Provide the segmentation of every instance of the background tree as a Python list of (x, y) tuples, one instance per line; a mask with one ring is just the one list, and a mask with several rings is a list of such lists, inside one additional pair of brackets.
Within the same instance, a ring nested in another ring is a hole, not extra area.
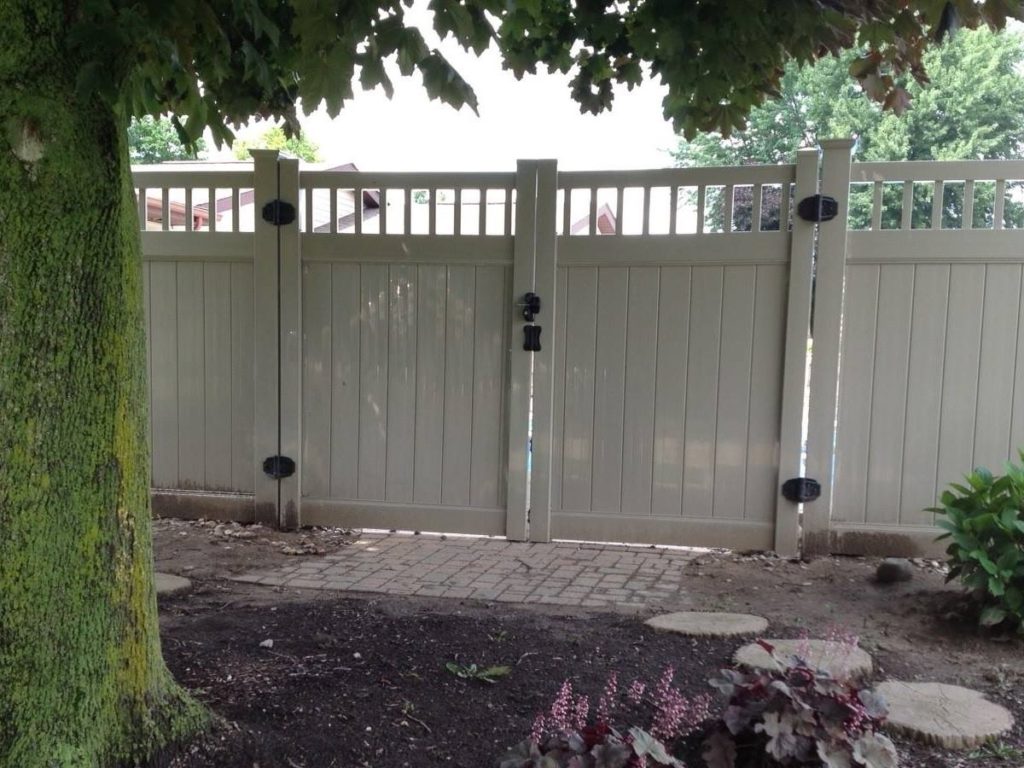
[(287, 136), (283, 128), (279, 127), (274, 127), (265, 131), (252, 141), (240, 140), (235, 140), (232, 149), (236, 159), (245, 160), (250, 159), (249, 149), (277, 149), (308, 162), (319, 162), (321, 159), (318, 145), (301, 135)]
[[(232, 138), (230, 126), (257, 117), (284, 121), (286, 133), (298, 131), (298, 104), (308, 113), (324, 102), (333, 116), (353, 93), (353, 82), (391, 92), (392, 67), (405, 76), (419, 73), (427, 93), (456, 107), (477, 105), (471, 87), (405, 18), (406, 0), (325, 4), (311, 0), (4, 0), (0, 5), (0, 583), (0, 768), (55, 768), (144, 763), (163, 747), (202, 726), (203, 712), (174, 684), (161, 659), (152, 578), (139, 225), (131, 181), (127, 132), (130, 117), (166, 115), (193, 147), (208, 128), (218, 145)], [(611, 4), (562, 0), (430, 0), (436, 32), (478, 52), (493, 44), (518, 76), (542, 66), (573, 73), (571, 96), (592, 113), (612, 105), (612, 83), (637, 84), (648, 73), (666, 82), (665, 115), (688, 137), (706, 129), (742, 129), (747, 111), (775, 96), (787, 61), (805, 62), (864, 43), (870, 47), (853, 68), (870, 97), (898, 111), (908, 98), (897, 77), (925, 78), (922, 53), (957, 20), (970, 27), (1021, 16), (1019, 1), (848, 0), (687, 3), (671, 0)]]
[[(747, 129), (724, 139), (720, 134), (707, 134), (680, 143), (674, 155), (679, 165), (690, 166), (792, 162), (796, 148), (815, 145), (820, 138), (856, 136), (855, 158), (859, 160), (941, 160), (1018, 158), (1024, 147), (1024, 78), (1019, 71), (1024, 59), (1024, 39), (1017, 33), (996, 34), (986, 29), (964, 32), (926, 53), (923, 60), (932, 81), (925, 87), (913, 81), (905, 84), (912, 101), (900, 117), (865, 99), (861, 88), (847, 74), (859, 56), (856, 50), (824, 59), (811, 66), (789, 65), (781, 81), (781, 98), (751, 111)], [(981, 183), (975, 187), (974, 226), (990, 228), (995, 185)], [(901, 222), (902, 191), (897, 185), (887, 185), (883, 195), (883, 228), (897, 228)], [(963, 211), (963, 188), (948, 184), (943, 197), (944, 221), (947, 226), (959, 221)], [(866, 187), (851, 196), (851, 225), (858, 229), (869, 222), (872, 191)], [(750, 229), (751, 189), (736, 189), (733, 228), (743, 231)], [(931, 185), (915, 185), (913, 224), (931, 222)], [(767, 187), (763, 201), (762, 228), (778, 228), (779, 191)], [(1005, 212), (1007, 226), (1024, 226), (1024, 207), (1007, 198)], [(723, 205), (719, 194), (711, 202), (709, 223), (720, 229)]]
[(196, 139), (192, 150), (186, 148), (173, 124), (168, 119), (157, 119), (150, 115), (131, 120), (128, 129), (128, 140), (130, 161), (134, 164), (151, 164), (174, 160), (186, 160), (195, 159), (206, 151), (205, 142), (202, 138)]

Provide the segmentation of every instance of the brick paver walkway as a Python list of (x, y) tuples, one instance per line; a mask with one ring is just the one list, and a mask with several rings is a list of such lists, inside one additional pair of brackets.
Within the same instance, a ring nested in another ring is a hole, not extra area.
[(681, 588), (684, 566), (700, 551), (591, 544), (509, 542), (501, 539), (395, 534), (364, 533), (360, 540), (343, 549), (323, 557), (305, 559), (281, 568), (244, 574), (235, 580), (274, 586), (436, 597), (464, 598), (517, 603), (533, 603), (594, 608), (682, 608), (689, 603)]

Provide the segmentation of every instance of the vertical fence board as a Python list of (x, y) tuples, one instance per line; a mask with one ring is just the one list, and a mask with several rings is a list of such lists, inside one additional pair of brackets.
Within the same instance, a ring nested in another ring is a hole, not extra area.
[(178, 411), (177, 415), (179, 487), (189, 489), (205, 487), (206, 462), (205, 441), (205, 411), (203, 263), (181, 262), (177, 266)]
[(690, 286), (691, 271), (689, 267), (665, 267), (661, 269), (658, 304), (657, 365), (655, 391), (655, 427), (653, 462), (652, 515), (678, 517), (681, 511), (682, 496), (686, 390), (688, 357)]
[(236, 263), (231, 265), (231, 363), (232, 388), (231, 411), (232, 450), (232, 486), (240, 492), (252, 492), (254, 483), (254, 399), (253, 328), (253, 266), (247, 263)]
[(447, 271), (444, 266), (420, 265), (418, 271), (417, 329), (415, 455), (414, 500), (419, 503), (441, 504), (444, 415), (445, 398), (446, 312)]
[(476, 268), (475, 319), (473, 370), (474, 391), (472, 402), (472, 456), (470, 472), (470, 505), (476, 507), (500, 507), (503, 503), (501, 486), (504, 431), (503, 424), (502, 402), (505, 348), (503, 342), (507, 311), (506, 292), (504, 268), (499, 266), (482, 266)]
[(303, 306), (303, 432), (303, 495), (322, 499), (330, 495), (332, 441), (331, 430), (332, 396), (332, 268), (330, 264), (312, 263), (304, 266)]
[(585, 267), (562, 270), (567, 288), (564, 328), (565, 379), (563, 401), (557, 409), (563, 414), (562, 449), (562, 510), (590, 510), (594, 448), (595, 392), (595, 357), (597, 345), (598, 307), (598, 269)]
[[(567, 397), (568, 377), (570, 373), (568, 366), (568, 345), (570, 341), (567, 323), (568, 318), (569, 270), (565, 268), (559, 268), (556, 277), (556, 307), (552, 324), (552, 331), (563, 342), (556, 351), (554, 383), (553, 435), (551, 457), (551, 504), (553, 512), (565, 509), (565, 461), (568, 451), (566, 439)], [(585, 484), (587, 499), (589, 500), (590, 483), (589, 472), (589, 438), (588, 441), (586, 466), (588, 473)], [(591, 362), (590, 371), (591, 391), (591, 403), (592, 397), (593, 366)], [(521, 342), (517, 336), (512, 341), (513, 347)]]
[(331, 444), (330, 493), (332, 497), (344, 499), (359, 499), (361, 405), (362, 401), (360, 356), (362, 329), (361, 266), (357, 264), (333, 264), (331, 268), (331, 315), (332, 319), (331, 348)]
[(841, 364), (845, 375), (839, 395), (836, 449), (841, 460), (836, 463), (834, 483), (834, 518), (846, 522), (864, 522), (867, 501), (867, 480), (869, 456), (876, 332), (879, 286), (879, 267), (875, 265), (859, 265), (848, 270), (845, 309), (844, 341)]
[(411, 502), (414, 496), (415, 468), (416, 379), (417, 293), (416, 267), (412, 265), (393, 265), (390, 269), (390, 312), (388, 349), (387, 442), (386, 497), (388, 501)]
[(232, 383), (231, 358), (231, 265), (226, 263), (208, 263), (203, 266), (204, 336), (204, 447), (206, 458), (204, 489), (225, 491), (233, 490), (231, 461), (232, 447), (231, 418)]
[(902, 462), (902, 479), (899, 519), (902, 524), (923, 524), (931, 522), (933, 515), (922, 510), (934, 505), (939, 441), (939, 415), (941, 411), (942, 383), (949, 276), (949, 265), (917, 265), (914, 283), (910, 354), (906, 406), (906, 423)]
[(619, 512), (621, 508), (621, 492), (623, 429), (624, 381), (626, 350), (628, 291), (629, 271), (625, 268), (601, 268), (598, 275), (597, 347), (595, 361), (594, 445), (592, 475), (592, 510), (604, 512)]
[(783, 266), (762, 265), (757, 267), (753, 322), (753, 344), (750, 375), (750, 399), (746, 448), (746, 468), (743, 518), (770, 523), (774, 514), (779, 476), (779, 426), (781, 414), (782, 381), (785, 350), (784, 344), (787, 271)]
[(1021, 266), (1013, 264), (990, 264), (986, 272), (985, 299), (980, 356), (974, 445), (973, 466), (984, 466), (996, 473), (1000, 473), (1007, 458), (1007, 448), (1011, 431), (1017, 328), (1020, 311)]
[(947, 318), (939, 440), (938, 483), (940, 488), (949, 482), (958, 481), (972, 468), (977, 398), (978, 371), (982, 330), (982, 313), (977, 310), (983, 306), (985, 293), (985, 267), (971, 265), (953, 265), (950, 276), (949, 307)]
[(151, 358), (152, 362), (150, 411), (153, 426), (152, 481), (156, 488), (178, 488), (178, 387), (177, 292), (176, 264), (172, 262), (154, 262), (150, 267)]
[(715, 439), (718, 405), (718, 386), (720, 359), (724, 272), (723, 267), (694, 267), (692, 271), (692, 284), (689, 319), (689, 363), (687, 368), (682, 515), (688, 517), (709, 517), (713, 508), (715, 462)]
[(442, 503), (467, 506), (470, 502), (470, 478), (472, 457), (473, 413), (473, 389), (476, 269), (462, 266), (448, 269), (446, 332), (445, 389), (442, 483)]
[(914, 270), (913, 265), (886, 265), (881, 268), (875, 336), (873, 394), (870, 423), (871, 434), (869, 446), (868, 479), (865, 519), (868, 523), (898, 524), (904, 434)]
[(361, 265), (360, 280), (362, 314), (360, 332), (360, 356), (359, 473), (358, 477), (359, 499), (384, 500), (386, 487), (387, 432), (388, 408), (389, 275), (387, 265)]
[(744, 516), (749, 407), (752, 384), (751, 375), (754, 313), (756, 284), (756, 268), (747, 266), (728, 266), (724, 270), (723, 298), (716, 424), (715, 435), (713, 516), (717, 518), (740, 518)]
[(622, 511), (624, 515), (650, 515), (652, 503), (655, 391), (657, 356), (655, 347), (651, 342), (658, 338), (658, 315), (659, 271), (657, 267), (630, 268), (629, 280), (623, 430)]

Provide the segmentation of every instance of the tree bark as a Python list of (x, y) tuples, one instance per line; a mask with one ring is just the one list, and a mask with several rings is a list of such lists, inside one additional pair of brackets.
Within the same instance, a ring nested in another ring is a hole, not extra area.
[(147, 762), (158, 751), (204, 725), (205, 713), (173, 681), (161, 658), (152, 572), (140, 244), (125, 136), (126, 120), (112, 107), (76, 96), (75, 81), (80, 66), (67, 51), (67, 6), (61, 2), (5, 0), (0, 6), (0, 768), (112, 766)]

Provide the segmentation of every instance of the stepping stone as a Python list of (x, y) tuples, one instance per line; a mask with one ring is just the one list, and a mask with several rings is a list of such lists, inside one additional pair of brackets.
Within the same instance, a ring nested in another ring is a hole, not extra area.
[(978, 747), (990, 739), (1010, 730), (1014, 723), (1013, 717), (1005, 708), (989, 701), (979, 692), (957, 686), (937, 683), (912, 683), (888, 680), (874, 689), (887, 701), (889, 709), (886, 725), (889, 729), (922, 743), (950, 749), (968, 749)]
[(189, 579), (175, 575), (159, 572), (154, 573), (157, 596), (165, 596), (177, 594), (189, 591), (192, 587), (192, 583)]
[[(775, 655), (784, 659), (793, 656), (801, 656), (811, 665), (823, 670), (837, 678), (864, 677), (871, 674), (873, 667), (872, 657), (862, 649), (833, 641), (800, 639), (767, 639), (763, 641), (775, 647)], [(737, 665), (760, 670), (779, 670), (779, 664), (764, 648), (754, 643), (742, 647), (735, 653), (734, 660)]]
[(762, 617), (744, 614), (708, 612), (676, 612), (655, 616), (644, 623), (653, 628), (690, 636), (703, 636), (724, 637), (760, 634), (768, 628), (768, 621)]

